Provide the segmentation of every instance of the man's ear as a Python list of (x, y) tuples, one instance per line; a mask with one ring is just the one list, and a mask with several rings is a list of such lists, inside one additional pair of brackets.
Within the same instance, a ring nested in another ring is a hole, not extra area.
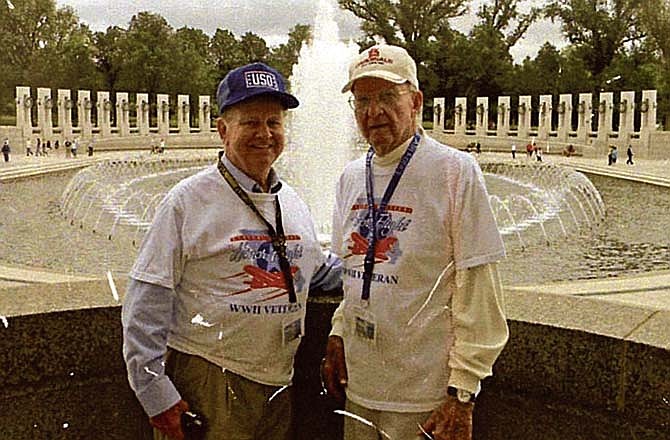
[(220, 118), (217, 118), (217, 130), (221, 139), (224, 143), (225, 145), (225, 138), (227, 131), (227, 127), (225, 122), (222, 117), (218, 117)]
[(417, 112), (419, 112), (423, 105), (423, 94), (421, 90), (416, 90), (418, 91), (414, 93), (413, 100), (413, 109)]

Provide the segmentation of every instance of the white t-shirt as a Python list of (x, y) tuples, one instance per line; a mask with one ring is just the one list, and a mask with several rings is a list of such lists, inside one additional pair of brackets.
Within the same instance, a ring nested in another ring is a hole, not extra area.
[[(472, 156), (443, 145), (424, 135), (388, 205), (389, 217), (382, 221), (385, 237), (378, 239), (377, 260), (373, 272), (369, 305), (362, 309), (363, 262), (367, 245), (365, 218), (367, 211), (364, 157), (350, 163), (341, 177), (337, 191), (333, 228), (333, 251), (344, 257), (344, 299), (337, 311), (334, 322), (342, 317), (342, 329), (348, 372), (347, 397), (359, 405), (376, 410), (403, 412), (420, 412), (432, 410), (445, 399), (450, 370), (448, 364), (450, 350), (454, 341), (451, 307), (451, 298), (456, 288), (454, 272), (497, 261), (504, 257), (504, 248), (490, 207), (482, 173)], [(373, 163), (375, 202), (379, 203), (400, 157), (375, 158)], [(356, 334), (355, 323), (362, 316), (376, 324), (377, 339), (374, 343)], [(406, 145), (393, 152), (388, 156), (397, 156), (406, 150)]]
[(287, 243), (287, 255), (292, 269), (297, 302), (290, 304), (277, 257), (264, 223), (238, 198), (214, 165), (176, 185), (160, 204), (130, 275), (134, 279), (174, 289), (176, 297), (168, 345), (177, 350), (202, 357), (217, 365), (260, 383), (279, 386), (290, 384), (293, 372), (293, 359), (301, 338), (291, 338), (293, 327), (289, 325), (304, 320), (307, 294), (312, 275), (324, 261), (308, 208), (291, 187), (284, 183), (277, 194), (248, 193), (262, 215), (275, 227), (275, 196), (279, 197)]

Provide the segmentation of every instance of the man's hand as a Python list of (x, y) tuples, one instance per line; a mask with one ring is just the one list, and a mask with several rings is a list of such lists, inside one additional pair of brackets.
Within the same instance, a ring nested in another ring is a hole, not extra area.
[(344, 389), (347, 384), (347, 373), (343, 341), (340, 336), (330, 336), (327, 343), (326, 356), (322, 365), (322, 369), (321, 374), (328, 393), (334, 397), (339, 403), (343, 403), (345, 399)]
[(422, 429), (431, 436), (435, 440), (472, 440), (472, 419), (474, 403), (466, 403), (460, 402), (455, 396), (447, 396), (446, 402), (436, 409), (433, 412), (426, 422), (422, 425)]
[(184, 434), (181, 427), (181, 414), (190, 409), (186, 401), (180, 400), (179, 402), (167, 410), (155, 416), (150, 418), (150, 425), (155, 428), (171, 439), (178, 440), (184, 440)]

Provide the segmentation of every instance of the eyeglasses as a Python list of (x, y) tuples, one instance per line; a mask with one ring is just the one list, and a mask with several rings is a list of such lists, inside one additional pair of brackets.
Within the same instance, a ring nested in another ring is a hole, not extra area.
[(363, 113), (367, 111), (374, 100), (380, 107), (386, 110), (396, 104), (400, 96), (414, 92), (410, 89), (407, 89), (399, 91), (396, 89), (387, 89), (377, 94), (377, 97), (367, 96), (358, 96), (360, 97), (351, 96), (348, 101), (351, 108), (358, 113)]

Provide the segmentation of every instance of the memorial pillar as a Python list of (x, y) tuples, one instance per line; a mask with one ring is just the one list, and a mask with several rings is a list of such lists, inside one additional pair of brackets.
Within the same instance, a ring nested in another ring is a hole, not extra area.
[(569, 133), (572, 128), (572, 94), (561, 94), (559, 97), (559, 103), (557, 109), (558, 116), (557, 139), (560, 142), (568, 142)]
[(149, 95), (146, 93), (136, 93), (136, 120), (138, 131), (140, 135), (149, 135)]
[(53, 137), (53, 124), (52, 115), (53, 101), (51, 95), (51, 88), (37, 88), (37, 122), (43, 142)]
[(640, 130), (641, 133), (651, 132), (656, 130), (657, 104), (657, 90), (642, 90), (642, 100), (640, 104), (641, 121)]
[(123, 137), (129, 136), (130, 132), (129, 116), (129, 112), (130, 106), (128, 94), (127, 92), (116, 92), (116, 127), (117, 125), (119, 135)]
[(199, 129), (201, 133), (209, 133), (211, 130), (211, 123), (210, 119), (211, 117), (211, 113), (210, 96), (202, 95), (199, 98), (199, 116), (198, 114)]
[(588, 144), (589, 134), (591, 130), (592, 106), (592, 93), (580, 93), (577, 109), (578, 116), (577, 137), (577, 142), (584, 144)]
[(32, 115), (33, 101), (31, 94), (30, 87), (22, 86), (16, 86), (16, 99), (17, 121), (17, 126), (21, 129), (24, 140), (32, 137)]
[(613, 92), (604, 92), (599, 94), (598, 115), (598, 123), (597, 140), (601, 142), (608, 143), (609, 141), (609, 136), (613, 128), (612, 124), (613, 96)]
[(57, 103), (58, 115), (58, 126), (61, 131), (62, 140), (72, 138), (72, 112), (73, 102), (71, 98), (71, 90), (67, 89), (58, 89), (58, 99)]
[(635, 91), (625, 91), (621, 93), (621, 99), (618, 110), (620, 118), (619, 121), (619, 138), (621, 145), (628, 144), (631, 135), (634, 131)]
[(90, 96), (90, 91), (86, 90), (78, 90), (78, 125), (80, 129), (80, 136), (83, 138), (88, 138), (92, 137), (92, 121), (91, 116), (92, 102)]
[(467, 123), (467, 97), (455, 97), (454, 123), (455, 134), (465, 135), (466, 131)]
[(519, 95), (518, 120), (518, 137), (523, 139), (528, 138), (529, 134), (530, 127), (531, 121), (531, 95)]
[(477, 97), (476, 102), (476, 136), (483, 137), (487, 135), (488, 123), (488, 97)]
[(178, 112), (177, 110), (178, 122), (178, 129), (179, 133), (184, 134), (190, 134), (190, 112), (189, 95), (178, 95), (177, 98)]
[(510, 119), (511, 102), (511, 98), (508, 96), (499, 96), (498, 99), (497, 122), (497, 137), (507, 137), (509, 132), (510, 124), (509, 117)]
[(538, 139), (546, 141), (549, 137), (549, 133), (551, 130), (552, 113), (553, 109), (552, 102), (552, 95), (540, 95), (539, 100), (538, 125)]
[(107, 91), (97, 91), (97, 113), (98, 111), (97, 125), (101, 137), (107, 137), (111, 135), (111, 112), (112, 104), (110, 100), (110, 93)]
[(158, 131), (159, 135), (164, 137), (168, 135), (169, 133), (170, 116), (169, 111), (169, 95), (165, 94), (157, 94), (157, 116)]

